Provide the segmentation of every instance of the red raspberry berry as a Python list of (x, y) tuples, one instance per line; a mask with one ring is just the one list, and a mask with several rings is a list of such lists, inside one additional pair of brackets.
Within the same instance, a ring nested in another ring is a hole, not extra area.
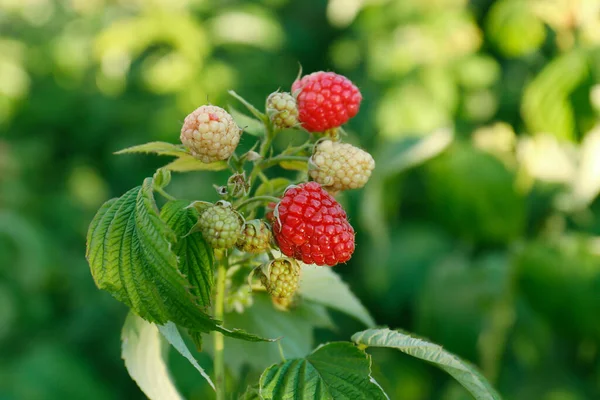
[(325, 72), (321, 71), (307, 75), (293, 83), (292, 90), (297, 99), (298, 118), (304, 128), (310, 132), (321, 132), (342, 125), (358, 113), (362, 97), (358, 88), (347, 78), (332, 72)]
[(309, 182), (287, 189), (275, 212), (275, 217), (273, 225), (273, 233), (282, 253), (308, 264), (327, 265), (332, 266), (350, 259), (355, 247), (354, 238), (354, 230), (347, 220), (347, 216), (341, 205), (316, 182)]

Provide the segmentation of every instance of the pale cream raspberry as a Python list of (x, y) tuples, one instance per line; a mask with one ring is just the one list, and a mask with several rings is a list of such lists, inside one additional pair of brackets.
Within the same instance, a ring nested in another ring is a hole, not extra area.
[(323, 140), (315, 145), (315, 150), (311, 159), (311, 165), (310, 174), (313, 179), (331, 192), (335, 192), (343, 190), (362, 188), (367, 182), (375, 166), (375, 162), (373, 158), (369, 153), (347, 143), (334, 142), (330, 140)]
[(239, 142), (241, 134), (241, 130), (237, 125), (230, 114), (220, 107), (210, 105), (206, 105), (198, 108), (186, 117), (183, 124), (180, 137), (181, 141), (190, 151), (193, 156), (205, 163), (209, 163), (228, 159), (234, 152)]

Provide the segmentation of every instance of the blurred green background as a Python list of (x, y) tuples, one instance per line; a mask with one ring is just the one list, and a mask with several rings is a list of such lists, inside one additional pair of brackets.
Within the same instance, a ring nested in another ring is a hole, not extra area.
[[(94, 287), (84, 255), (85, 231), (99, 204), (138, 184), (168, 160), (152, 156), (114, 156), (114, 150), (153, 140), (177, 142), (182, 119), (193, 109), (208, 102), (222, 106), (235, 103), (225, 92), (232, 88), (258, 106), (273, 90), (290, 88), (301, 63), (305, 72), (331, 70), (347, 75), (361, 88), (364, 98), (360, 114), (348, 124), (349, 140), (372, 151), (379, 167), (366, 189), (342, 195), (357, 233), (357, 252), (350, 264), (335, 268), (363, 300), (379, 324), (412, 331), (426, 337), (478, 365), (506, 399), (579, 400), (600, 398), (600, 124), (600, 1), (596, 0), (222, 0), (0, 0), (0, 399), (119, 399), (144, 398), (127, 374), (120, 356), (120, 330), (127, 308)], [(441, 372), (392, 351), (375, 354), (375, 375), (394, 400), (467, 399), (465, 392)], [(215, 200), (213, 185), (226, 178), (217, 172), (175, 175), (169, 191), (181, 197)], [(205, 398), (206, 388), (198, 374), (177, 357), (171, 357), (181, 391), (191, 398)], [(361, 325), (337, 314), (338, 332), (318, 331), (318, 338), (346, 340)], [(251, 146), (253, 139), (247, 135), (241, 145)]]

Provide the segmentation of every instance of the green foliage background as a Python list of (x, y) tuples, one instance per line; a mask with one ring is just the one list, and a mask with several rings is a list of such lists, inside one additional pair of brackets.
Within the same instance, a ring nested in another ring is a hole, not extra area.
[[(301, 0), (210, 1), (206, 0), (0, 0), (0, 399), (107, 399), (144, 397), (128, 376), (120, 358), (119, 332), (127, 310), (108, 294), (95, 289), (84, 255), (85, 230), (99, 205), (137, 185), (166, 160), (151, 156), (111, 154), (121, 148), (154, 140), (177, 142), (181, 120), (193, 109), (207, 102), (223, 106), (233, 102), (225, 92), (231, 88), (259, 106), (277, 88), (289, 89), (301, 62), (304, 71), (333, 70), (351, 77), (365, 94), (360, 114), (348, 124), (349, 139), (373, 152), (379, 171), (363, 191), (346, 193), (341, 198), (357, 231), (357, 253), (348, 265), (335, 267), (362, 299), (379, 324), (412, 331), (475, 363), (507, 399), (574, 400), (600, 398), (600, 150), (600, 85), (600, 2), (596, 0)], [(465, 391), (438, 370), (393, 351), (377, 350), (375, 376), (392, 398), (411, 400), (468, 398)], [(181, 198), (217, 199), (212, 183), (224, 183), (224, 173), (206, 172), (175, 176), (169, 190)], [(175, 355), (170, 360), (180, 388), (190, 398), (203, 399), (209, 388), (185, 359)], [(346, 340), (363, 326), (341, 315), (331, 316), (342, 327), (336, 331), (317, 329), (318, 340)], [(441, 154), (430, 159), (426, 154), (450, 137), (442, 129), (453, 131), (453, 141)], [(198, 360), (210, 370), (210, 358), (203, 356)], [(250, 147), (253, 138), (247, 136), (240, 145)]]

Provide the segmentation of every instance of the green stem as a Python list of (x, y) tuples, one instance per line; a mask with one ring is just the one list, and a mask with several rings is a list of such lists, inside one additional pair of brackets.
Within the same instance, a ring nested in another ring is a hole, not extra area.
[[(216, 391), (216, 400), (225, 400), (226, 396), (225, 368), (224, 359), (224, 337), (222, 333), (213, 330), (214, 354), (214, 367)], [(224, 255), (222, 260), (220, 260), (217, 270), (217, 279), (215, 291), (214, 318), (222, 322), (224, 318), (224, 307), (226, 280), (226, 255)]]
[(155, 188), (155, 191), (162, 195), (164, 197), (168, 200), (171, 201), (173, 201), (178, 200), (175, 197), (169, 194), (161, 188)]
[(272, 196), (254, 196), (256, 197), (249, 198), (236, 205), (235, 209), (240, 209), (245, 206), (254, 202), (263, 202), (267, 203), (269, 202), (273, 202), (277, 203), (282, 199)]
[(276, 165), (282, 162), (289, 161), (298, 161), (307, 162), (309, 157), (303, 156), (283, 155), (279, 155), (272, 158), (257, 163), (251, 172), (249, 176), (250, 182), (253, 182), (254, 178), (265, 169)]

